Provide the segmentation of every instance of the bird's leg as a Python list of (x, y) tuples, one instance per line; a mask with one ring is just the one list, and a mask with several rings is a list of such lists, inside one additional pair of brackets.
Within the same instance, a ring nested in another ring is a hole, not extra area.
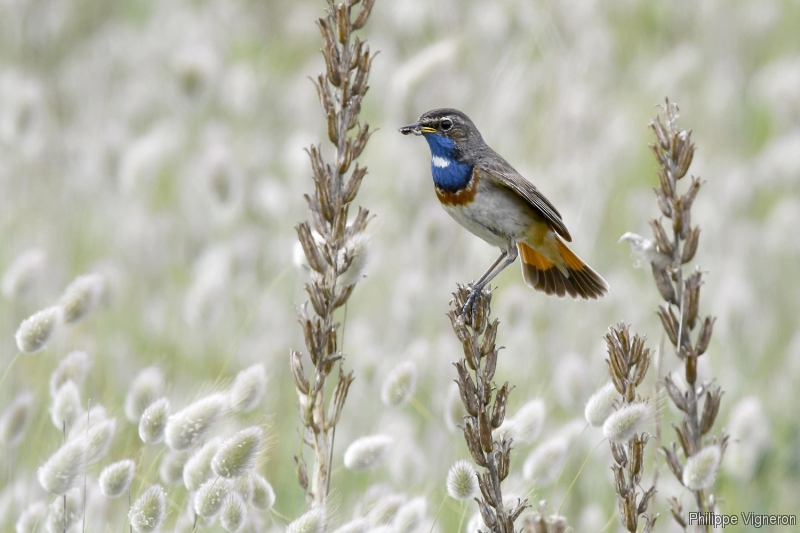
[(462, 310), (462, 317), (468, 316), (466, 314), (474, 312), (478, 296), (486, 285), (508, 266), (516, 260), (518, 253), (516, 243), (509, 241), (508, 249), (502, 251), (500, 255), (497, 259), (489, 268), (473, 285), (469, 295)]

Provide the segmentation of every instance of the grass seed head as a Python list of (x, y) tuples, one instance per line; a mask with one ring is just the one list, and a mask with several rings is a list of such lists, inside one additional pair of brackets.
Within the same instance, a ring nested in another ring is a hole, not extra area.
[(387, 406), (398, 406), (404, 404), (415, 392), (417, 377), (416, 365), (411, 361), (405, 361), (394, 368), (385, 379), (382, 386), (381, 395), (383, 403)]
[(594, 393), (589, 399), (585, 407), (584, 414), (587, 422), (594, 427), (601, 427), (607, 419), (614, 411), (614, 404), (620, 397), (613, 383), (608, 382)]
[(49, 385), (50, 394), (54, 397), (64, 383), (71, 381), (80, 386), (83, 382), (91, 366), (91, 360), (86, 352), (82, 351), (73, 351), (64, 357), (50, 376)]
[(162, 459), (159, 470), (159, 476), (163, 483), (167, 485), (183, 484), (183, 473), (187, 462), (191, 454), (191, 450), (183, 450), (179, 451), (171, 450), (167, 450)]
[(127, 491), (134, 476), (135, 472), (135, 462), (129, 458), (109, 465), (102, 470), (98, 481), (100, 489), (103, 495), (109, 498), (115, 498)]
[(232, 411), (237, 412), (248, 412), (254, 409), (260, 401), (266, 389), (267, 378), (264, 366), (260, 365), (254, 365), (240, 372), (236, 377), (230, 391), (230, 403)]
[[(74, 488), (66, 493), (66, 506), (64, 505), (65, 499), (59, 495), (50, 505), (45, 524), (47, 531), (50, 533), (74, 532), (80, 524), (83, 517), (83, 504), (82, 492), (80, 488)], [(42, 531), (41, 523), (36, 531)]]
[(230, 480), (223, 478), (208, 479), (195, 493), (194, 500), (194, 509), (197, 515), (207, 519), (216, 517), (220, 512), (226, 496), (230, 493)]
[(28, 425), (30, 421), (33, 409), (33, 395), (27, 391), (16, 396), (9, 407), (5, 410), (0, 418), (0, 445), (5, 448), (13, 448), (19, 445), (23, 438)]
[(256, 458), (263, 439), (263, 431), (258, 427), (251, 427), (240, 431), (225, 441), (219, 448), (211, 462), (211, 466), (214, 473), (222, 477), (231, 478), (243, 475), (254, 467)]
[(56, 428), (61, 430), (65, 423), (67, 428), (71, 428), (76, 421), (83, 413), (83, 408), (78, 387), (73, 381), (68, 381), (59, 388), (54, 398), (51, 410), (51, 419)]
[(262, 476), (256, 473), (250, 473), (250, 478), (253, 485), (253, 493), (250, 502), (253, 506), (262, 511), (265, 511), (271, 509), (275, 502), (276, 498), (275, 493), (270, 483)]
[(612, 442), (626, 442), (632, 438), (636, 433), (640, 432), (651, 416), (651, 407), (646, 403), (640, 402), (623, 405), (606, 419), (603, 425), (603, 430), (604, 436)]
[(66, 324), (73, 324), (78, 322), (95, 309), (102, 296), (105, 284), (104, 278), (98, 274), (90, 274), (77, 277), (65, 290), (61, 298), (60, 302), (63, 314), (63, 319)]
[(90, 426), (86, 435), (87, 445), (87, 464), (94, 464), (107, 454), (112, 440), (116, 430), (116, 420), (112, 417), (98, 424)]
[(357, 518), (342, 525), (332, 533), (366, 533), (372, 530), (369, 521), (365, 518)]
[(389, 449), (393, 439), (388, 436), (379, 434), (360, 438), (350, 444), (344, 455), (344, 463), (347, 468), (352, 471), (364, 471), (373, 469), (381, 465)]
[(44, 349), (48, 341), (62, 321), (62, 315), (60, 307), (51, 307), (40, 311), (32, 315), (21, 323), (15, 335), (16, 343), (19, 350), (24, 353), (34, 353)]
[(37, 476), (42, 487), (50, 493), (61, 495), (76, 485), (85, 469), (87, 453), (87, 443), (85, 439), (69, 440), (59, 448), (37, 472)]
[(463, 501), (472, 499), (478, 492), (478, 482), (476, 473), (472, 465), (465, 460), (458, 460), (450, 469), (447, 476), (447, 493), (454, 499)]
[(694, 455), (688, 458), (683, 471), (683, 484), (691, 490), (697, 491), (709, 488), (713, 485), (722, 457), (722, 451), (718, 445), (712, 445), (702, 449)]
[(546, 407), (544, 401), (540, 399), (535, 399), (526, 403), (515, 412), (510, 430), (510, 436), (514, 439), (514, 443), (527, 444), (534, 442), (539, 436), (543, 428), (546, 417)]
[(326, 525), (326, 515), (325, 510), (319, 507), (314, 507), (288, 525), (286, 532), (289, 533), (321, 533), (325, 531)]
[(211, 462), (222, 440), (218, 438), (214, 438), (207, 442), (191, 456), (184, 466), (183, 475), (184, 484), (189, 491), (195, 491), (212, 475)]
[(200, 442), (222, 417), (228, 407), (226, 395), (215, 393), (200, 399), (170, 417), (167, 423), (165, 431), (166, 442), (169, 447), (175, 450), (183, 450), (191, 447)]
[(244, 524), (247, 512), (247, 508), (245, 503), (239, 494), (235, 493), (228, 494), (223, 503), (220, 518), (221, 523), (224, 529), (229, 532), (236, 532), (240, 530)]
[(553, 437), (543, 442), (530, 453), (523, 466), (523, 474), (525, 479), (530, 482), (536, 482), (537, 486), (549, 485), (555, 481), (564, 465), (568, 449), (568, 440), (563, 437)]
[(139, 425), (138, 432), (141, 439), (144, 443), (153, 444), (161, 442), (164, 438), (164, 434), (167, 421), (170, 411), (170, 401), (166, 398), (162, 398), (150, 404), (144, 411), (139, 421)]
[(4, 272), (0, 285), (0, 291), (5, 298), (12, 301), (18, 300), (26, 295), (33, 287), (35, 283), (41, 276), (44, 272), (46, 264), (46, 253), (40, 249), (30, 249), (17, 256)]
[(48, 510), (47, 505), (42, 502), (35, 502), (26, 507), (18, 519), (15, 525), (15, 533), (33, 533), (38, 530), (41, 531), (41, 525), (45, 523)]
[(142, 370), (135, 378), (126, 396), (125, 405), (125, 413), (127, 418), (132, 422), (137, 423), (145, 409), (153, 402), (164, 395), (164, 375), (158, 367), (149, 367)]
[(130, 522), (133, 528), (136, 532), (141, 533), (157, 531), (164, 523), (166, 516), (166, 494), (163, 488), (159, 485), (153, 485), (143, 492), (137, 499), (130, 509), (129, 514)]

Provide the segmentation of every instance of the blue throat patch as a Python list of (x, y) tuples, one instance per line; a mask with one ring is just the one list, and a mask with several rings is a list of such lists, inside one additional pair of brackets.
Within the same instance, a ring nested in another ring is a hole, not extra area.
[(458, 161), (455, 157), (455, 144), (453, 140), (439, 134), (423, 134), (429, 145), (432, 157), (431, 168), (434, 184), (441, 190), (447, 192), (456, 192), (467, 187), (472, 177), (473, 166)]

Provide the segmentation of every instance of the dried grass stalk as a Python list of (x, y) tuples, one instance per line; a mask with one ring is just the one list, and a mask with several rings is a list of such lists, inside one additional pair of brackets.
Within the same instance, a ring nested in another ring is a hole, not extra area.
[[(359, 120), (362, 99), (369, 88), (367, 83), (374, 54), (364, 42), (351, 34), (366, 23), (375, 0), (345, 0), (338, 4), (329, 0), (325, 16), (317, 21), (322, 37), (326, 72), (313, 80), (327, 123), (328, 138), (335, 148), (333, 161), (325, 161), (320, 144), (308, 148), (314, 183), (314, 193), (305, 196), (310, 210), (310, 222), (302, 222), (296, 228), (309, 267), (310, 279), (305, 285), (311, 305), (310, 314), (307, 305), (298, 306), (297, 313), (304, 334), (306, 352), (292, 351), (290, 362), (301, 407), (305, 443), (314, 451), (314, 464), (309, 485), (307, 469), (302, 456), (296, 458), (298, 478), (309, 499), (319, 506), (324, 506), (328, 490), (332, 436), (341, 414), (353, 376), (352, 372), (345, 374), (340, 366), (337, 380), (329, 405), (325, 405), (327, 381), (336, 363), (342, 359), (339, 332), (340, 324), (334, 321), (334, 312), (346, 304), (361, 276), (348, 275), (348, 269), (357, 268), (362, 263), (348, 244), (362, 238), (370, 217), (366, 209), (361, 208), (349, 224), (350, 207), (368, 170), (354, 162), (365, 148), (371, 134), (367, 122), (362, 126)], [(310, 380), (304, 367), (304, 360), (311, 363)]]
[(452, 303), (452, 308), (448, 313), (453, 328), (464, 349), (464, 358), (454, 364), (458, 374), (457, 382), (461, 398), (467, 413), (462, 426), (467, 446), (475, 463), (486, 471), (476, 475), (481, 496), (477, 499), (482, 520), (491, 533), (515, 533), (514, 523), (523, 511), (528, 507), (527, 500), (518, 500), (515, 504), (506, 509), (500, 483), (508, 476), (512, 441), (503, 435), (493, 438), (493, 430), (501, 426), (505, 418), (508, 395), (512, 389), (507, 382), (498, 388), (493, 380), (499, 351), (495, 344), (499, 321), (489, 322), (491, 291), (488, 287), (478, 295), (474, 313), (461, 314), (472, 288), (459, 284)]

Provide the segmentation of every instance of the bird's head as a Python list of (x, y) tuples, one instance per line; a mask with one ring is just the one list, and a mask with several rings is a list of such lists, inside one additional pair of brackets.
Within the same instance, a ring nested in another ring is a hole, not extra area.
[(398, 130), (405, 135), (411, 134), (424, 136), (430, 147), (433, 155), (450, 156), (457, 154), (470, 154), (472, 148), (477, 148), (483, 145), (483, 140), (479, 132), (471, 120), (463, 113), (455, 109), (443, 108), (429, 111), (423, 114), (415, 123), (402, 127)]

